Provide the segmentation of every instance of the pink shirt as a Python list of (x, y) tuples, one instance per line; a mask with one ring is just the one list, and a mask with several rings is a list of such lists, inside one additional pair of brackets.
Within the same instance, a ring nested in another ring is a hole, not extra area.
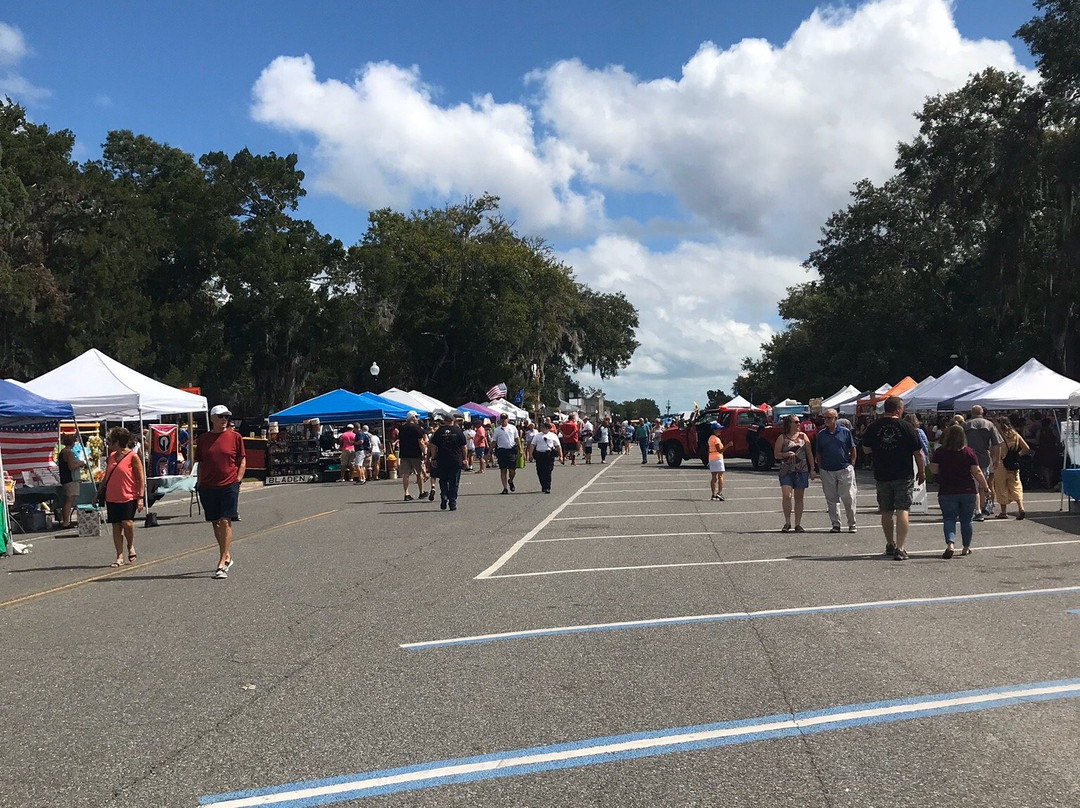
[(351, 430), (347, 430), (339, 435), (338, 439), (341, 450), (351, 451), (355, 448), (356, 442), (356, 434)]
[(128, 503), (144, 495), (136, 483), (133, 464), (141, 462), (136, 452), (130, 451), (117, 462), (115, 452), (108, 457), (106, 472), (108, 483), (106, 489), (106, 501), (113, 503)]

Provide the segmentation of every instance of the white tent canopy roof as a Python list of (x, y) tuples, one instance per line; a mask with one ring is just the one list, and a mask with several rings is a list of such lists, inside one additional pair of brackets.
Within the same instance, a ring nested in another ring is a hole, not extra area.
[(936, 409), (938, 402), (950, 399), (971, 390), (986, 386), (989, 383), (958, 366), (954, 365), (951, 369), (933, 382), (926, 385), (921, 384), (909, 391), (910, 395), (905, 401), (906, 408), (910, 410), (921, 409)]
[(741, 395), (737, 395), (721, 407), (726, 408), (742, 408), (757, 409), (757, 407)]
[[(408, 392), (395, 387), (392, 387), (378, 395), (396, 402), (410, 409), (420, 411), (431, 411), (435, 408), (429, 406), (413, 392)], [(440, 404), (438, 409), (445, 409), (451, 412), (454, 408)]]
[(529, 413), (525, 410), (517, 407), (505, 399), (497, 399), (497, 400), (484, 403), (482, 406), (502, 412), (506, 412), (512, 419), (524, 419), (529, 417)]
[(439, 400), (423, 393), (418, 390), (410, 390), (409, 394), (425, 403), (424, 409), (433, 412), (440, 410), (447, 413), (453, 413), (460, 410)]
[(1070, 396), (1080, 387), (1080, 383), (1051, 370), (1037, 360), (1032, 358), (1014, 372), (997, 382), (955, 401), (954, 406), (956, 410), (967, 410), (977, 403), (988, 409), (1063, 408), (1068, 406)]
[(27, 389), (41, 396), (70, 403), (77, 418), (125, 419), (152, 418), (167, 414), (205, 412), (208, 408), (206, 398), (166, 385), (129, 368), (96, 349), (90, 349), (83, 354), (53, 370), (24, 384)]
[[(932, 375), (929, 375), (915, 386), (897, 395), (904, 402), (906, 409), (915, 409), (910, 404), (911, 398), (918, 393), (919, 389), (925, 389), (936, 382), (937, 378)], [(876, 410), (880, 413), (884, 411), (884, 401), (879, 401), (876, 405)]]
[(858, 387), (848, 384), (829, 397), (823, 400), (821, 405), (823, 409), (832, 408), (853, 398), (858, 396), (861, 392)]

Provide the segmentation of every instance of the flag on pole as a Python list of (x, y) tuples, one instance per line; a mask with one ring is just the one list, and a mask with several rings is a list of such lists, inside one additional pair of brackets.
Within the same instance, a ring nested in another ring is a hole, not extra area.
[(523, 404), (525, 395), (525, 388), (520, 388), (513, 398), (513, 403), (518, 406), (520, 406)]
[(59, 421), (53, 421), (36, 424), (0, 427), (0, 449), (3, 453), (4, 467), (8, 474), (15, 476), (23, 472), (45, 467), (50, 463), (58, 438)]
[(489, 401), (493, 401), (497, 399), (505, 399), (508, 391), (505, 383), (498, 383), (486, 391), (486, 395)]

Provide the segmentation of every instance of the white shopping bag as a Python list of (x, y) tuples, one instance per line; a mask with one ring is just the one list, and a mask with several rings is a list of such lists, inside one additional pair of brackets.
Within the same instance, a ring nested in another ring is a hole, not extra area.
[[(921, 484), (916, 481), (913, 492), (912, 504), (909, 510), (910, 513), (914, 513), (925, 514), (929, 512), (927, 497), (927, 487), (925, 481)], [(913, 460), (913, 465), (917, 471), (917, 465)]]

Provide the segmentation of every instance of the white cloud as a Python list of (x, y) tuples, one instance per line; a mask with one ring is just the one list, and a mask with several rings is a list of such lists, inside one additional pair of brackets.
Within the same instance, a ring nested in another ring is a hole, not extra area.
[[(619, 400), (644, 396), (662, 402), (669, 398), (679, 403), (679, 396), (704, 396), (706, 389), (729, 388), (745, 355), (757, 355), (761, 343), (772, 337), (776, 302), (786, 288), (809, 278), (799, 259), (768, 254), (725, 243), (684, 242), (669, 252), (656, 252), (624, 236), (603, 236), (587, 248), (568, 250), (559, 257), (575, 268), (578, 278), (600, 292), (623, 292), (639, 311), (640, 325), (637, 335), (641, 345), (628, 368), (616, 378), (602, 382), (585, 374), (582, 383), (603, 387), (609, 397)], [(672, 406), (689, 406), (690, 399)]]
[(589, 155), (589, 179), (602, 187), (667, 192), (716, 230), (751, 235), (775, 244), (813, 236), (827, 212), (841, 205), (853, 182), (865, 176), (880, 180), (891, 172), (897, 142), (911, 137), (918, 123), (911, 117), (928, 95), (961, 87), (970, 74), (991, 65), (1022, 71), (1008, 42), (966, 40), (957, 32), (947, 0), (879, 0), (853, 10), (815, 11), (782, 46), (751, 38), (724, 49), (706, 41), (683, 67), (680, 79), (641, 80), (617, 66), (595, 71), (572, 59), (531, 75), (540, 85), (539, 117), (563, 140)]
[(8, 97), (17, 102), (30, 102), (39, 100), (49, 95), (48, 90), (36, 86), (16, 71), (17, 65), (29, 54), (30, 50), (20, 29), (7, 23), (0, 22), (0, 68), (7, 68), (7, 72), (0, 72), (0, 101), (4, 97)]
[(490, 95), (477, 96), (472, 103), (441, 107), (433, 99), (434, 91), (422, 82), (417, 68), (407, 69), (386, 63), (368, 64), (351, 85), (336, 80), (318, 81), (311, 57), (278, 57), (263, 72), (254, 86), (254, 118), (287, 130), (311, 134), (317, 139), (316, 156), (322, 169), (317, 178), (318, 185), (348, 201), (374, 207), (389, 205), (406, 208), (417, 195), (437, 195), (445, 199), (490, 191), (502, 195), (536, 227), (577, 230), (600, 215), (603, 199), (598, 189), (582, 194), (569, 186), (586, 165), (585, 156), (565, 141), (536, 139), (531, 110), (519, 104), (496, 103)]

